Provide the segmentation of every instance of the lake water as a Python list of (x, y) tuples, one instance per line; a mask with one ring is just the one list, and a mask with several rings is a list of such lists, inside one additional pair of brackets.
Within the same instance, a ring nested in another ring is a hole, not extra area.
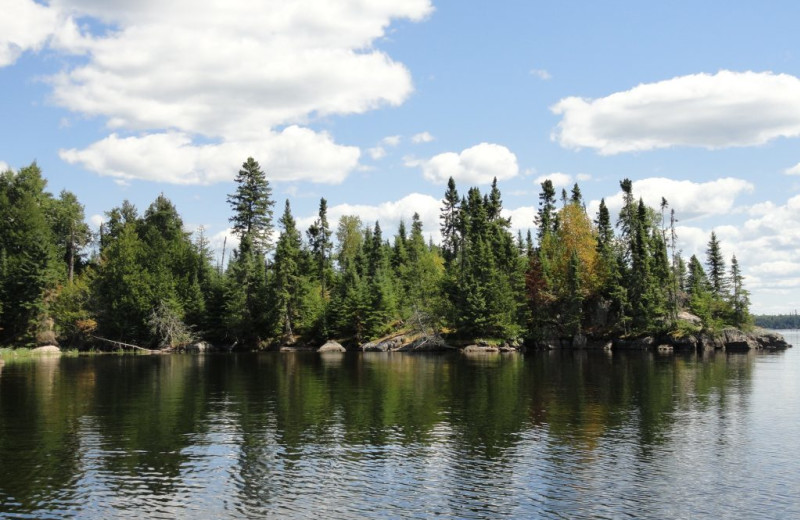
[[(800, 518), (800, 347), (774, 354), (665, 355), (634, 353), (557, 352), (469, 357), (462, 355), (354, 354), (339, 355), (293, 354), (133, 356), (102, 356), (7, 362), (0, 370), (0, 517), (5, 518), (364, 518)], [(788, 341), (800, 346), (800, 334), (786, 332)]]

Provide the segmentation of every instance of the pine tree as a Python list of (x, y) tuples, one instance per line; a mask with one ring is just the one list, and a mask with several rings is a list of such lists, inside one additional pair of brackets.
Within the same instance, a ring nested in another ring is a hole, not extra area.
[(268, 181), (258, 162), (249, 156), (242, 166), (234, 180), (237, 185), (236, 191), (228, 196), (227, 200), (233, 210), (233, 214), (230, 218), (234, 232), (241, 240), (247, 235), (255, 251), (261, 254), (269, 252), (271, 248), (270, 242), (271, 238), (273, 211), (274, 202), (271, 198), (272, 191)]

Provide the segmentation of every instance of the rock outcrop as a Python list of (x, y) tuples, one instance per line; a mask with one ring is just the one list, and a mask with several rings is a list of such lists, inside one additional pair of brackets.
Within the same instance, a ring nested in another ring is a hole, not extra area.
[(346, 349), (342, 345), (335, 341), (331, 341), (333, 340), (327, 342), (316, 350), (318, 353), (341, 352), (346, 352)]

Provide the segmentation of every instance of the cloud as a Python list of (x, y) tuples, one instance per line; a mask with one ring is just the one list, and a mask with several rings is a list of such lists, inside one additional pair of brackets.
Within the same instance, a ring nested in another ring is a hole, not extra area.
[(395, 147), (399, 145), (401, 141), (402, 137), (399, 135), (392, 135), (394, 136), (389, 136), (385, 137), (381, 140), (381, 144), (392, 147)]
[(420, 166), (424, 176), (427, 180), (439, 184), (446, 183), (451, 175), (457, 183), (472, 184), (486, 184), (491, 183), (493, 178), (500, 180), (510, 179), (520, 174), (516, 156), (505, 146), (485, 142), (466, 149), (459, 153), (449, 152), (440, 154), (426, 160), (406, 159), (406, 166)]
[(543, 69), (531, 69), (530, 74), (537, 77), (542, 80), (550, 80), (552, 77), (550, 73), (547, 70)]
[(2, 8), (4, 13), (0, 18), (0, 67), (7, 66), (15, 62), (24, 51), (40, 49), (57, 30), (59, 25), (63, 22), (56, 11), (31, 0), (4, 0)]
[[(713, 215), (721, 215), (729, 213), (732, 209), (736, 199), (739, 195), (754, 191), (753, 184), (745, 180), (733, 178), (723, 178), (712, 181), (699, 183), (687, 180), (676, 180), (658, 177), (637, 180), (633, 182), (633, 193), (637, 200), (640, 196), (647, 205), (656, 208), (660, 206), (662, 197), (666, 198), (671, 209), (675, 209), (677, 217), (682, 221)], [(622, 206), (622, 194), (621, 190), (615, 194), (604, 199), (610, 211), (617, 213)], [(594, 200), (589, 205), (590, 215), (594, 215), (599, 207), (599, 200)]]
[(788, 175), (800, 175), (800, 163), (799, 163), (793, 167), (786, 169), (784, 173)]
[(380, 146), (371, 148), (367, 149), (367, 154), (374, 160), (380, 160), (386, 156), (386, 149)]
[(534, 223), (534, 218), (537, 212), (537, 208), (533, 206), (526, 206), (513, 209), (508, 209), (504, 208), (502, 212), (502, 217), (511, 219), (511, 231), (514, 236), (516, 236), (517, 232), (521, 231), (524, 237), (528, 230), (534, 231), (536, 227)]
[[(728, 270), (731, 257), (736, 256), (745, 277), (745, 288), (752, 292), (753, 311), (758, 313), (773, 312), (784, 312), (800, 307), (800, 298), (797, 291), (788, 289), (800, 287), (800, 205), (800, 194), (779, 205), (769, 201), (752, 206), (743, 222), (733, 222), (729, 224), (705, 227), (680, 224), (676, 225), (677, 247), (686, 259), (695, 254), (704, 265), (706, 260), (706, 251), (712, 230), (716, 232)], [(715, 192), (702, 186), (714, 183), (694, 183), (694, 186), (685, 185), (686, 196), (698, 202), (698, 193), (705, 193), (710, 206), (716, 209), (714, 215), (725, 214), (722, 210), (728, 202), (715, 201)], [(589, 215), (593, 218), (597, 210), (597, 201), (593, 201), (589, 209)], [(678, 218), (685, 221), (682, 211), (676, 210)], [(634, 195), (638, 191), (634, 182)], [(703, 216), (713, 216), (709, 212)]]
[(539, 185), (546, 180), (550, 180), (555, 188), (572, 186), (573, 182), (573, 179), (571, 175), (563, 173), (557, 172), (539, 176), (534, 181), (535, 185)]
[[(365, 225), (373, 226), (378, 220), (385, 238), (393, 236), (402, 220), (408, 225), (414, 213), (419, 213), (423, 226), (423, 232), (426, 238), (432, 237), (435, 242), (440, 242), (439, 219), (441, 200), (428, 195), (417, 193), (412, 193), (396, 201), (390, 201), (375, 205), (338, 204), (328, 208), (328, 217), (333, 228), (343, 215), (357, 215)], [(299, 229), (305, 229), (312, 224), (317, 215), (297, 219)]]
[[(373, 46), (396, 20), (421, 21), (434, 10), (429, 0), (388, 0), (380, 2), (330, 2), (326, 0), (275, 1), (254, 3), (248, 1), (178, 0), (166, 4), (155, 2), (76, 0), (52, 0), (50, 7), (27, 0), (7, 0), (14, 2), (9, 31), (0, 31), (0, 63), (8, 62), (19, 49), (38, 48), (46, 43), (62, 52), (86, 56), (49, 79), (52, 102), (81, 115), (103, 117), (113, 134), (84, 150), (96, 165), (118, 162), (114, 155), (128, 153), (134, 140), (164, 148), (171, 145), (176, 156), (203, 155), (210, 149), (208, 142), (219, 142), (224, 147), (243, 149), (275, 140), (281, 129), (307, 126), (316, 119), (336, 115), (359, 114), (382, 107), (401, 105), (414, 90), (409, 69)], [(269, 148), (271, 152), (288, 154), (270, 158), (274, 164), (304, 168), (292, 173), (308, 180), (331, 182), (331, 168), (340, 181), (342, 160), (317, 175), (303, 167), (318, 160), (300, 158), (285, 138), (283, 145)], [(180, 174), (181, 182), (208, 182), (225, 176), (208, 172), (201, 167), (199, 172)], [(330, 138), (316, 139), (323, 149), (308, 148), (308, 138), (300, 146), (311, 155), (330, 155)], [(354, 148), (346, 147), (338, 151), (351, 159)], [(86, 22), (78, 32), (70, 17)], [(138, 177), (139, 168), (124, 175)]]
[(93, 229), (97, 230), (106, 220), (106, 216), (98, 214), (94, 214), (89, 217), (89, 223)]
[(155, 133), (137, 137), (123, 137), (113, 134), (83, 150), (71, 149), (59, 151), (60, 158), (71, 164), (78, 164), (101, 175), (127, 180), (137, 179), (176, 184), (208, 184), (232, 180), (243, 160), (250, 156), (256, 158), (271, 181), (290, 181), (307, 180), (331, 184), (341, 183), (357, 164), (360, 154), (359, 148), (337, 145), (327, 133), (317, 133), (307, 128), (291, 126), (278, 133), (268, 131), (260, 140), (227, 142), (200, 145), (194, 144), (190, 136), (180, 132)]
[(11, 168), (9, 164), (3, 161), (0, 161), (0, 173), (5, 172), (9, 170), (11, 170)]
[(411, 138), (412, 142), (416, 144), (432, 142), (435, 139), (433, 135), (426, 131), (420, 133), (414, 134)]
[(563, 118), (551, 136), (563, 146), (570, 149), (593, 148), (603, 155), (681, 146), (700, 147), (710, 149), (760, 145), (776, 138), (800, 136), (800, 79), (794, 76), (769, 72), (735, 72), (723, 70), (715, 74), (694, 74), (639, 86), (598, 99), (563, 98), (550, 109)]
[(576, 175), (576, 179), (579, 181), (584, 182), (591, 180), (592, 178), (591, 174), (590, 174), (581, 173)]

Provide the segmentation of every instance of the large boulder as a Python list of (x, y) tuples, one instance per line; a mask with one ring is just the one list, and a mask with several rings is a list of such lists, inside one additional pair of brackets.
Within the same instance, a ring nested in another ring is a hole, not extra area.
[(335, 352), (346, 352), (346, 349), (342, 345), (335, 341), (330, 340), (316, 350), (318, 353)]
[(751, 335), (734, 328), (727, 328), (723, 330), (722, 337), (726, 350), (737, 351), (746, 351), (759, 348), (759, 345), (756, 339)]
[(757, 330), (748, 334), (748, 335), (758, 346), (757, 348), (769, 350), (782, 350), (793, 347), (792, 345), (787, 343), (785, 339), (781, 334), (763, 329), (757, 329)]

